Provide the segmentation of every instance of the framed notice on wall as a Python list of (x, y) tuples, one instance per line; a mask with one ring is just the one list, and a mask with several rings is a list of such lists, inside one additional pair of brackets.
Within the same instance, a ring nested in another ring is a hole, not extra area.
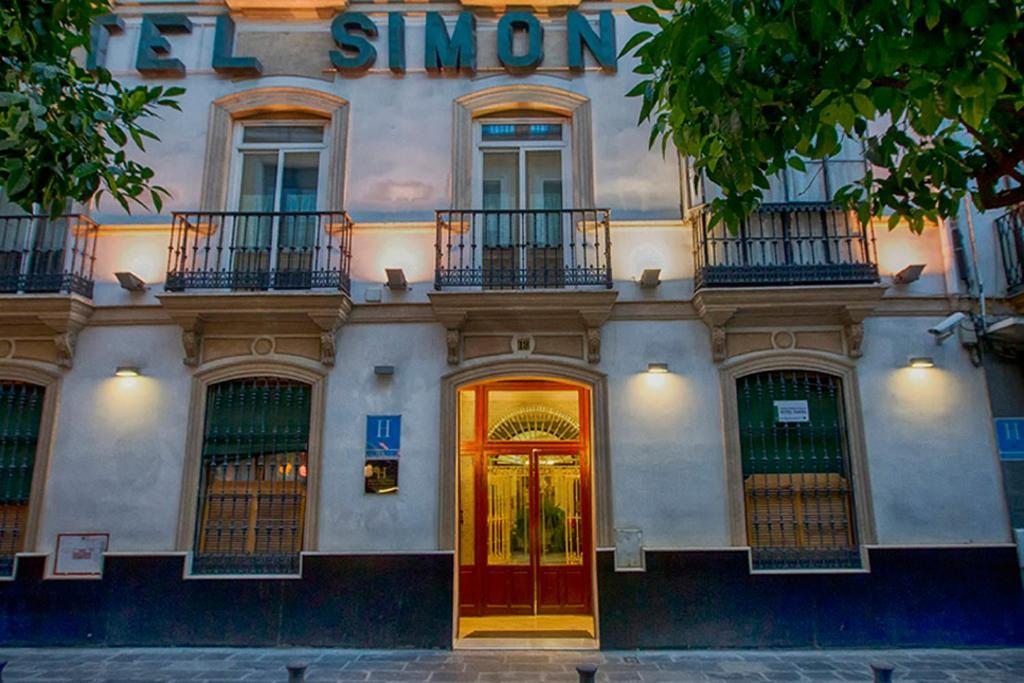
[(99, 577), (103, 574), (103, 556), (109, 546), (109, 533), (63, 533), (58, 535), (54, 563), (53, 576)]

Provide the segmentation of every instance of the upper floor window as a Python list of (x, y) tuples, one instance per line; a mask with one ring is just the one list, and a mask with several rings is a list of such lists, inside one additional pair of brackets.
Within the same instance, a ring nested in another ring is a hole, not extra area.
[(44, 388), (37, 385), (14, 381), (1, 381), (0, 386), (0, 575), (11, 575), (14, 556), (24, 550), (25, 536), (28, 520), (29, 506), (43, 406)]
[(240, 212), (300, 212), (317, 210), (325, 171), (325, 125), (317, 123), (260, 121), (251, 123), (245, 122), (235, 128), (237, 137), (235, 161), (237, 197), (235, 204)]
[[(484, 210), (561, 210), (565, 205), (565, 197), (571, 196), (568, 135), (569, 123), (565, 119), (535, 119), (485, 119), (479, 122), (477, 131), (478, 205)], [(537, 235), (540, 240), (557, 239), (558, 235)]]
[(747, 534), (755, 569), (858, 568), (861, 562), (856, 533), (849, 448), (841, 378), (830, 374), (798, 370), (781, 370), (753, 374), (737, 379), (737, 400)]

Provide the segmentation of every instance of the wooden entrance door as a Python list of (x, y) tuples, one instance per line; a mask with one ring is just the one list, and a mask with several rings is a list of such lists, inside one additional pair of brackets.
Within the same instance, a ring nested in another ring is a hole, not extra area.
[[(479, 450), (470, 454), (470, 444), (464, 443), (460, 458), (460, 613), (465, 616), (556, 614), (591, 614), (591, 521), (587, 430), (581, 427), (589, 414), (585, 391), (569, 385), (568, 391), (578, 391), (580, 421), (574, 430), (543, 422), (543, 409), (527, 407), (513, 413), (528, 416), (526, 431), (513, 431), (505, 419), (487, 419), (487, 388), (480, 389), (476, 403), (481, 423), (493, 427), (480, 437)], [(528, 384), (529, 396), (536, 400), (538, 389), (553, 383)], [(498, 383), (507, 403), (509, 384)], [(556, 385), (564, 394), (566, 385)]]

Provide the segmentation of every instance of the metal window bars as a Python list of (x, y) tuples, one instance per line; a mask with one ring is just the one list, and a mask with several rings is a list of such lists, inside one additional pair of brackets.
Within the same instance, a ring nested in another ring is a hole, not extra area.
[(195, 551), (191, 571), (198, 574), (293, 574), (298, 572), (305, 517), (310, 408), (310, 386), (303, 383), (271, 377), (255, 377), (215, 384), (208, 388), (207, 397)]
[(539, 289), (590, 286), (612, 287), (610, 229), (610, 211), (606, 209), (589, 209), (469, 210), (453, 209), (436, 211), (436, 250), (435, 289), (466, 287), (489, 289)]
[[(861, 564), (856, 531), (846, 426), (840, 378), (829, 374), (797, 370), (761, 372), (737, 380), (738, 415), (747, 531), (754, 569), (858, 568)], [(796, 403), (796, 414), (780, 412), (783, 407), (792, 408)]]
[(995, 224), (1000, 244), (1008, 294), (1017, 294), (1024, 286), (1024, 205), (1019, 205), (996, 219)]
[(43, 215), (0, 215), (0, 293), (73, 293), (92, 298), (94, 284), (93, 274), (98, 227), (89, 217), (78, 214), (71, 214), (53, 218)]
[(721, 221), (709, 230), (710, 212), (706, 206), (694, 209), (689, 216), (694, 232), (695, 288), (709, 287), (871, 283), (879, 280), (874, 234), (870, 226), (862, 227), (854, 213), (829, 203), (797, 203), (765, 204), (744, 220), (734, 235)]
[(2, 381), (0, 385), (0, 575), (7, 576), (12, 575), (14, 556), (23, 550), (28, 516), (29, 503), (43, 403), (44, 387), (16, 381)]
[(168, 260), (166, 288), (170, 291), (201, 289), (223, 289), (247, 291), (333, 289), (349, 292), (352, 232), (352, 221), (344, 211), (304, 211), (300, 212), (174, 212)]

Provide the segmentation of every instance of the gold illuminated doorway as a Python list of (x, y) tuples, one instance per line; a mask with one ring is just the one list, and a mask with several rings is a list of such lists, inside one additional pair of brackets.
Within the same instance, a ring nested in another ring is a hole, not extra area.
[(576, 385), (546, 380), (517, 379), (494, 381), (462, 388), (459, 392), (459, 429), (460, 443), (458, 477), (459, 578), (458, 599), (460, 618), (513, 616), (536, 617), (579, 615), (585, 625), (574, 630), (578, 637), (592, 637), (592, 604), (593, 536), (590, 485), (590, 390)]

